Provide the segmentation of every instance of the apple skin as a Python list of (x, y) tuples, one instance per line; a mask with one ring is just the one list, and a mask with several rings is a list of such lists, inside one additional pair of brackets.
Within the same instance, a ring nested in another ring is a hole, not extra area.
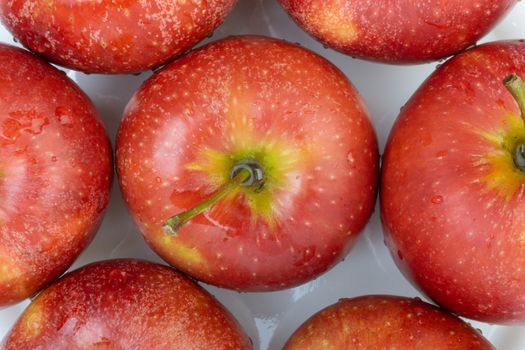
[(381, 213), (387, 244), (397, 264), (408, 278), (437, 303), (462, 316), (492, 323), (525, 323), (525, 202), (522, 197), (525, 186), (525, 173), (516, 167), (509, 146), (512, 142), (525, 140), (525, 131), (516, 101), (503, 85), (503, 78), (514, 73), (525, 78), (525, 41), (507, 41), (482, 45), (458, 55), (441, 66), (419, 89), (402, 110), (391, 132), (383, 160), (381, 196)]
[(252, 348), (251, 342), (232, 315), (211, 295), (201, 287), (169, 267), (138, 260), (110, 260), (89, 265), (68, 274), (37, 296), (20, 317), (4, 340), (3, 350), (44, 349), (166, 349), (247, 350)]
[(134, 73), (157, 67), (190, 48), (209, 35), (222, 23), (235, 4), (236, 0), (193, 1), (137, 0), (99, 1), (55, 0), (51, 1), (33, 0), (11, 0), (0, 2), (0, 20), (23, 45), (54, 63), (83, 72), (100, 73)]
[(298, 25), (324, 44), (346, 54), (359, 58), (388, 63), (403, 64), (411, 64), (437, 60), (461, 51), (470, 46), (491, 30), (506, 13), (516, 4), (518, 0), (432, 0), (424, 1), (402, 0), (381, 1), (361, 0), (278, 0)]
[(318, 312), (301, 325), (297, 331), (290, 337), (283, 350), (342, 350), (379, 349), (425, 350), (429, 349), (438, 350), (496, 350), (493, 346), (476, 330), (460, 319), (430, 304), (424, 302), (417, 298), (381, 295), (371, 295), (342, 300)]
[(92, 238), (99, 226), (108, 201), (113, 171), (111, 146), (93, 105), (87, 96), (63, 73), (26, 51), (0, 43), (0, 307), (20, 301), (32, 295), (61, 274), (69, 267)]
[[(246, 36), (226, 38), (193, 52), (164, 68), (145, 83), (129, 102), (117, 136), (117, 172), (124, 197), (137, 225), (152, 248), (170, 264), (205, 282), (228, 288), (246, 291), (262, 291), (282, 289), (301, 284), (321, 274), (343, 258), (368, 220), (374, 207), (378, 175), (378, 152), (375, 134), (364, 105), (355, 88), (337, 68), (320, 56), (298, 46), (265, 37)], [(234, 161), (247, 158), (257, 160), (267, 174), (263, 191), (240, 189), (182, 227), (176, 236), (167, 236), (162, 227), (166, 219), (191, 207), (208, 197), (227, 181)]]

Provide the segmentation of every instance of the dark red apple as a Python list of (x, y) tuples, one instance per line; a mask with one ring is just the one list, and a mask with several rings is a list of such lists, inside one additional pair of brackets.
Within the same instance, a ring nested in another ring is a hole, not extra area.
[(0, 19), (19, 41), (31, 50), (60, 65), (86, 72), (111, 73), (130, 73), (143, 71), (160, 65), (185, 51), (207, 36), (221, 24), (237, 0), (190, 1), (140, 0), (88, 1), (54, 0), (50, 1), (34, 0), (10, 0), (0, 2)]
[(0, 307), (19, 301), (33, 294), (66, 270), (90, 241), (98, 228), (107, 205), (113, 170), (110, 143), (93, 105), (85, 94), (61, 72), (26, 51), (6, 45), (0, 45)]
[[(513, 72), (525, 79), (525, 41), (509, 41), (490, 43), (464, 52), (440, 67), (420, 88), (403, 109), (391, 133), (384, 156), (381, 199), (381, 210), (387, 243), (398, 265), (411, 280), (439, 304), (463, 316), (488, 322), (505, 323), (525, 323), (525, 125), (525, 89), (514, 79), (516, 99), (505, 87), (503, 80)], [(524, 110), (520, 117), (520, 103)]]
[(375, 134), (362, 101), (357, 92), (343, 74), (322, 57), (295, 45), (269, 38), (248, 36), (229, 38), (209, 45), (169, 65), (146, 82), (128, 104), (117, 138), (117, 164), (120, 183), (127, 204), (146, 240), (166, 261), (199, 279), (220, 286), (241, 290), (272, 290), (290, 287), (314, 278), (343, 258), (370, 216), (375, 202), (378, 171), (378, 153)]
[(326, 45), (352, 56), (366, 59), (391, 63), (415, 63), (436, 60), (458, 52), (473, 44), (484, 35), (516, 4), (518, 0), (431, 0), (425, 1), (403, 0), (377, 1), (365, 0), (279, 0), (282, 6), (301, 27)]
[(21, 316), (3, 342), (3, 350), (46, 349), (165, 349), (240, 350), (252, 348), (250, 340), (230, 313), (212, 296), (202, 288), (169, 267), (138, 260), (115, 260), (91, 264), (67, 275), (38, 295)]
[(284, 350), (359, 350), (363, 349), (436, 350), (496, 350), (493, 346), (476, 330), (460, 319), (416, 298), (415, 299), (393, 296), (372, 295), (359, 297), (351, 299), (343, 299), (317, 313), (300, 326), (285, 345)]

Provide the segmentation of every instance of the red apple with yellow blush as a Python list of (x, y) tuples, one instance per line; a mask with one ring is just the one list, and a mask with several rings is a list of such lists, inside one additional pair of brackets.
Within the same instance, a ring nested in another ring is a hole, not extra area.
[(287, 342), (283, 350), (360, 350), (364, 349), (437, 350), (496, 350), (493, 346), (476, 330), (460, 319), (434, 306), (415, 298), (381, 295), (370, 295), (347, 299), (342, 299), (338, 302), (320, 311), (303, 323)]
[(201, 287), (169, 267), (138, 260), (111, 260), (92, 264), (68, 274), (38, 295), (19, 318), (3, 342), (2, 350), (63, 349), (154, 349), (159, 350), (188, 349), (211, 350), (252, 350), (251, 342), (233, 316), (212, 296)]
[(213, 32), (224, 20), (235, 4), (236, 0), (177, 1), (155, 0), (130, 0), (96, 1), (58, 0), (47, 1), (37, 0), (10, 0), (0, 2), (0, 20), (23, 45), (52, 62), (68, 68), (94, 73), (134, 73), (157, 67), (186, 51)]
[(423, 1), (403, 0), (378, 1), (364, 0), (279, 0), (282, 6), (301, 27), (326, 45), (351, 56), (381, 62), (406, 64), (437, 60), (452, 55), (474, 44), (494, 27), (517, 2), (517, 0), (432, 0)]
[(51, 282), (68, 268), (92, 239), (100, 224), (108, 202), (113, 171), (111, 147), (103, 126), (93, 105), (87, 96), (64, 74), (28, 52), (14, 47), (0, 44), (0, 307), (15, 303), (32, 295)]
[(462, 316), (492, 323), (525, 323), (525, 125), (525, 88), (522, 81), (525, 77), (525, 41), (491, 42), (468, 50), (445, 63), (423, 84), (402, 110), (391, 133), (384, 156), (381, 195), (381, 212), (387, 243), (395, 260), (405, 274), (424, 292), (440, 305)]
[(117, 169), (122, 192), (135, 221), (152, 248), (172, 265), (207, 283), (243, 291), (263, 291), (287, 288), (306, 282), (323, 273), (344, 257), (370, 217), (375, 202), (378, 173), (378, 152), (375, 134), (364, 105), (355, 88), (337, 68), (320, 56), (298, 46), (265, 37), (245, 36), (224, 39), (192, 52), (158, 72), (142, 86), (129, 103), (117, 136)]

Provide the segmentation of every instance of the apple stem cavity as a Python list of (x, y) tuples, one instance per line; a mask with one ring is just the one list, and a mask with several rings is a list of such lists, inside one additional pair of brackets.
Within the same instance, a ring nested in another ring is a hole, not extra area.
[[(521, 116), (525, 127), (525, 85), (523, 81), (519, 76), (515, 74), (511, 74), (505, 78), (503, 82), (508, 91), (510, 92), (518, 104), (520, 110)], [(516, 145), (515, 151), (513, 156), (516, 167), (523, 172), (525, 172), (525, 145), (524, 140), (520, 140)]]
[(163, 226), (164, 232), (168, 235), (173, 236), (177, 235), (179, 229), (194, 218), (210, 209), (216, 204), (240, 187), (250, 188), (255, 191), (260, 191), (264, 185), (265, 179), (263, 169), (257, 161), (250, 159), (235, 163), (230, 172), (230, 180), (210, 196), (189, 209), (167, 219)]

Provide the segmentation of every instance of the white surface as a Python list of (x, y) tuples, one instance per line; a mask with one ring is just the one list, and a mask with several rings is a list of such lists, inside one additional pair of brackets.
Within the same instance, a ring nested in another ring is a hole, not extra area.
[[(320, 278), (299, 287), (279, 292), (265, 293), (239, 293), (206, 286), (237, 318), (254, 342), (256, 350), (280, 349), (292, 332), (308, 317), (322, 308), (335, 302), (340, 298), (369, 294), (391, 294), (414, 296), (420, 295), (399, 273), (383, 243), (382, 232), (377, 210), (357, 243), (346, 259)], [(307, 35), (290, 20), (275, 0), (240, 0), (235, 10), (208, 41), (235, 34), (258, 34), (271, 36), (298, 43), (321, 54), (334, 63), (345, 73), (362, 94), (370, 110), (382, 150), (391, 127), (401, 107), (425, 78), (432, 72), (436, 64), (409, 66), (389, 66), (357, 60), (325, 48)], [(74, 269), (93, 261), (121, 257), (140, 258), (161, 262), (145, 243), (132, 222), (124, 206), (118, 186), (115, 180), (109, 208), (101, 229), (93, 242), (72, 267)], [(132, 94), (151, 73), (144, 73), (138, 76), (112, 76), (90, 75), (69, 71), (68, 75), (77, 82), (92, 99), (98, 109), (113, 142), (123, 109)], [(495, 326), (472, 322), (500, 350), (525, 350), (525, 327), (513, 327)], [(482, 41), (525, 38), (525, 2), (521, 1), (505, 20)], [(27, 301), (0, 311), (0, 340), (4, 336), (28, 303)], [(13, 44), (12, 36), (0, 25), (0, 41)]]

